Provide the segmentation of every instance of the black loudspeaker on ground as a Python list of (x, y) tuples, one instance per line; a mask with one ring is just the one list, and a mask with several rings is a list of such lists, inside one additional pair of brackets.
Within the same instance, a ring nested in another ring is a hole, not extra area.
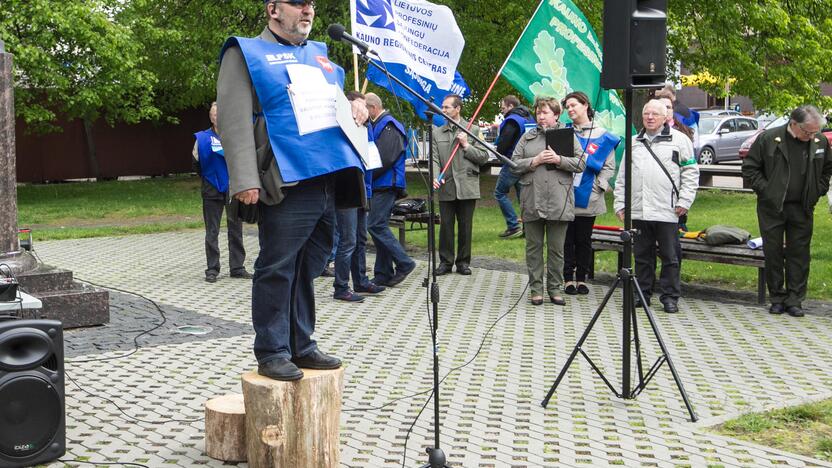
[(625, 89), (658, 87), (664, 84), (666, 72), (666, 58), (667, 0), (605, 0), (604, 5), (604, 18), (603, 59), (601, 79), (601, 86), (606, 89)]
[(55, 460), (64, 455), (66, 446), (65, 436), (64, 361), (62, 323), (54, 320), (12, 320), (0, 323), (0, 467), (18, 467), (34, 465)]

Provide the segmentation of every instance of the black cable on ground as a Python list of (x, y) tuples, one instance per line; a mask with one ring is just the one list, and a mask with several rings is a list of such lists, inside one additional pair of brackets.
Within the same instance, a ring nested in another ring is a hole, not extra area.
[(94, 462), (77, 459), (72, 460), (58, 459), (57, 461), (67, 464), (68, 463), (75, 463), (93, 465), (106, 465), (127, 466), (132, 467), (151, 468), (147, 465), (138, 463), (128, 462)]

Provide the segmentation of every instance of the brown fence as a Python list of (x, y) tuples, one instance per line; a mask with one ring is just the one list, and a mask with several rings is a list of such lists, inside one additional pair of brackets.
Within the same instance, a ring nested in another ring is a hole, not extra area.
[[(104, 122), (96, 122), (91, 130), (100, 177), (114, 178), (119, 176), (158, 175), (187, 172), (191, 170), (191, 152), (194, 142), (193, 133), (210, 127), (206, 109), (191, 109), (178, 114), (179, 124), (142, 123), (133, 125), (121, 124), (112, 127)], [(19, 118), (16, 124), (16, 158), (18, 182), (39, 182), (96, 177), (89, 155), (89, 148), (82, 121), (60, 122), (62, 132), (43, 135), (28, 134), (26, 126)]]

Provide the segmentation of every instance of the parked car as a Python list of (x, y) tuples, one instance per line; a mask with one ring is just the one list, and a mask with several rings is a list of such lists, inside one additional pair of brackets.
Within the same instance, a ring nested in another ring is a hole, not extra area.
[(694, 152), (699, 163), (705, 165), (738, 159), (738, 152), (741, 145), (746, 139), (756, 133), (758, 129), (758, 123), (756, 119), (746, 117), (729, 115), (725, 116), (700, 117), (697, 136), (694, 145)]
[(741, 113), (731, 109), (703, 109), (696, 111), (700, 114), (700, 118), (706, 117), (723, 116), (738, 116), (742, 115)]
[[(764, 130), (785, 125), (789, 122), (789, 116), (782, 116), (777, 119), (768, 123), (765, 127), (760, 129), (744, 141), (740, 147), (738, 153), (739, 159), (744, 159), (747, 155), (753, 143), (756, 139)], [(821, 131), (832, 144), (832, 128), (825, 128)]]

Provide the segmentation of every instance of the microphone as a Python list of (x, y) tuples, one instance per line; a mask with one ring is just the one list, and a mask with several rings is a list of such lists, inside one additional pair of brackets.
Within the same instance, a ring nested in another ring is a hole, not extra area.
[(361, 55), (366, 55), (370, 53), (377, 56), (378, 54), (370, 48), (369, 44), (356, 38), (345, 31), (345, 27), (343, 25), (335, 23), (330, 25), (327, 30), (327, 32), (330, 38), (336, 41), (341, 41), (353, 45), (359, 49)]

